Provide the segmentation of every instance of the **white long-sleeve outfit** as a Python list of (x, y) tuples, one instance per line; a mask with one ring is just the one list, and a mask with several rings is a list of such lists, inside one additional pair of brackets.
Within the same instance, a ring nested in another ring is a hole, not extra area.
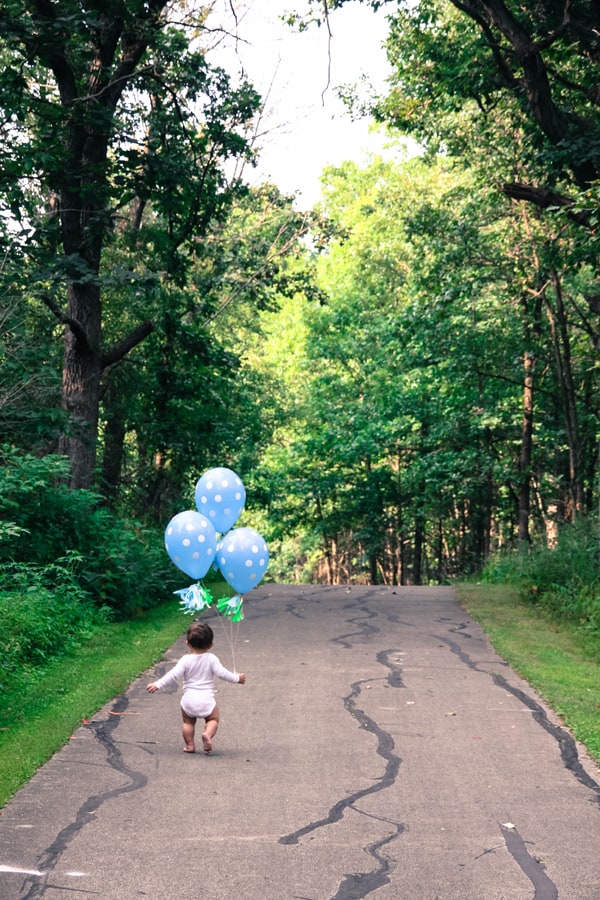
[(239, 675), (225, 668), (216, 655), (210, 652), (190, 653), (183, 656), (170, 671), (155, 682), (158, 689), (183, 680), (183, 693), (181, 699), (181, 707), (188, 716), (205, 718), (211, 714), (215, 706), (214, 681), (215, 677), (234, 683), (239, 682)]

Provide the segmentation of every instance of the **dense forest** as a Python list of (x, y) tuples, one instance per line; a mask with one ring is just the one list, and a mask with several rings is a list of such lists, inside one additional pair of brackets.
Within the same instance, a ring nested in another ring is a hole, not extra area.
[[(162, 533), (172, 515), (193, 505), (195, 482), (210, 466), (228, 465), (244, 479), (248, 503), (241, 522), (259, 528), (269, 545), (271, 580), (425, 584), (483, 573), (503, 554), (558, 547), (565, 531), (572, 535), (597, 576), (600, 302), (598, 212), (600, 164), (600, 10), (594, 2), (442, 0), (388, 1), (390, 81), (386, 93), (366, 99), (348, 84), (342, 90), (350, 114), (369, 116), (387, 131), (394, 152), (361, 165), (351, 161), (323, 172), (321, 202), (309, 211), (271, 184), (250, 188), (243, 175), (261, 149), (254, 138), (263, 100), (243, 77), (212, 64), (211, 53), (220, 37), (208, 4), (152, 1), (7, 0), (0, 11), (0, 101), (4, 138), (0, 151), (0, 553), (2, 592), (35, 590), (51, 601), (68, 634), (66, 594), (98, 609), (129, 616), (182, 584), (164, 552)], [(309, 3), (306, 16), (288, 16), (282, 27), (329, 28), (343, 0)]]

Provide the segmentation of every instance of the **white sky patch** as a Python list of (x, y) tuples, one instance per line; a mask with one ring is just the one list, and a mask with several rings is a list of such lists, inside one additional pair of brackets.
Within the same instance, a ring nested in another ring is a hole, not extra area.
[[(264, 117), (260, 127), (260, 160), (256, 170), (244, 169), (244, 176), (252, 185), (271, 180), (285, 193), (298, 193), (301, 206), (311, 207), (320, 197), (320, 176), (324, 167), (348, 161), (367, 162), (369, 155), (385, 153), (389, 138), (380, 132), (374, 132), (366, 119), (353, 120), (335, 91), (339, 86), (363, 82), (383, 93), (389, 69), (383, 44), (387, 35), (386, 10), (376, 13), (361, 4), (350, 3), (330, 15), (331, 41), (326, 27), (314, 25), (298, 34), (277, 17), (289, 10), (307, 10), (306, 0), (288, 0), (284, 3), (267, 0), (249, 0), (235, 4), (240, 40), (231, 39), (211, 53), (210, 60), (221, 65), (231, 74), (242, 66), (248, 78), (266, 100)], [(228, 0), (221, 0), (213, 14), (234, 31)], [(360, 91), (362, 97), (367, 91), (366, 87)]]

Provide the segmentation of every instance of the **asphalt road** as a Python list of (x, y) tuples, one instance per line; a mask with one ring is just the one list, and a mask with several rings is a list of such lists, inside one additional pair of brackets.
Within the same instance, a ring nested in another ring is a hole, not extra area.
[[(536, 694), (493, 651), (478, 626), (461, 610), (452, 589), (262, 585), (246, 597), (244, 621), (236, 625), (204, 615), (215, 627), (215, 651), (225, 665), (247, 673), (247, 685), (219, 682), (220, 728), (212, 755), (182, 753), (178, 693), (147, 694), (144, 686), (169, 667), (185, 649), (181, 639), (161, 662), (76, 732), (70, 741), (13, 799), (0, 815), (0, 896), (1, 900), (101, 898), (110, 900), (346, 900), (600, 900), (600, 772)], [(182, 616), (182, 633), (190, 621)]]

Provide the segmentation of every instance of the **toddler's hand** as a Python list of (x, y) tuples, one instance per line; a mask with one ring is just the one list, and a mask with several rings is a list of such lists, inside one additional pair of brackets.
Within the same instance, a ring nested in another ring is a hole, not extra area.
[(147, 685), (146, 690), (151, 693), (155, 693), (158, 689), (155, 683), (151, 683)]
[(245, 684), (246, 678), (245, 674), (241, 673), (239, 673), (238, 676), (238, 682), (241, 684)]

